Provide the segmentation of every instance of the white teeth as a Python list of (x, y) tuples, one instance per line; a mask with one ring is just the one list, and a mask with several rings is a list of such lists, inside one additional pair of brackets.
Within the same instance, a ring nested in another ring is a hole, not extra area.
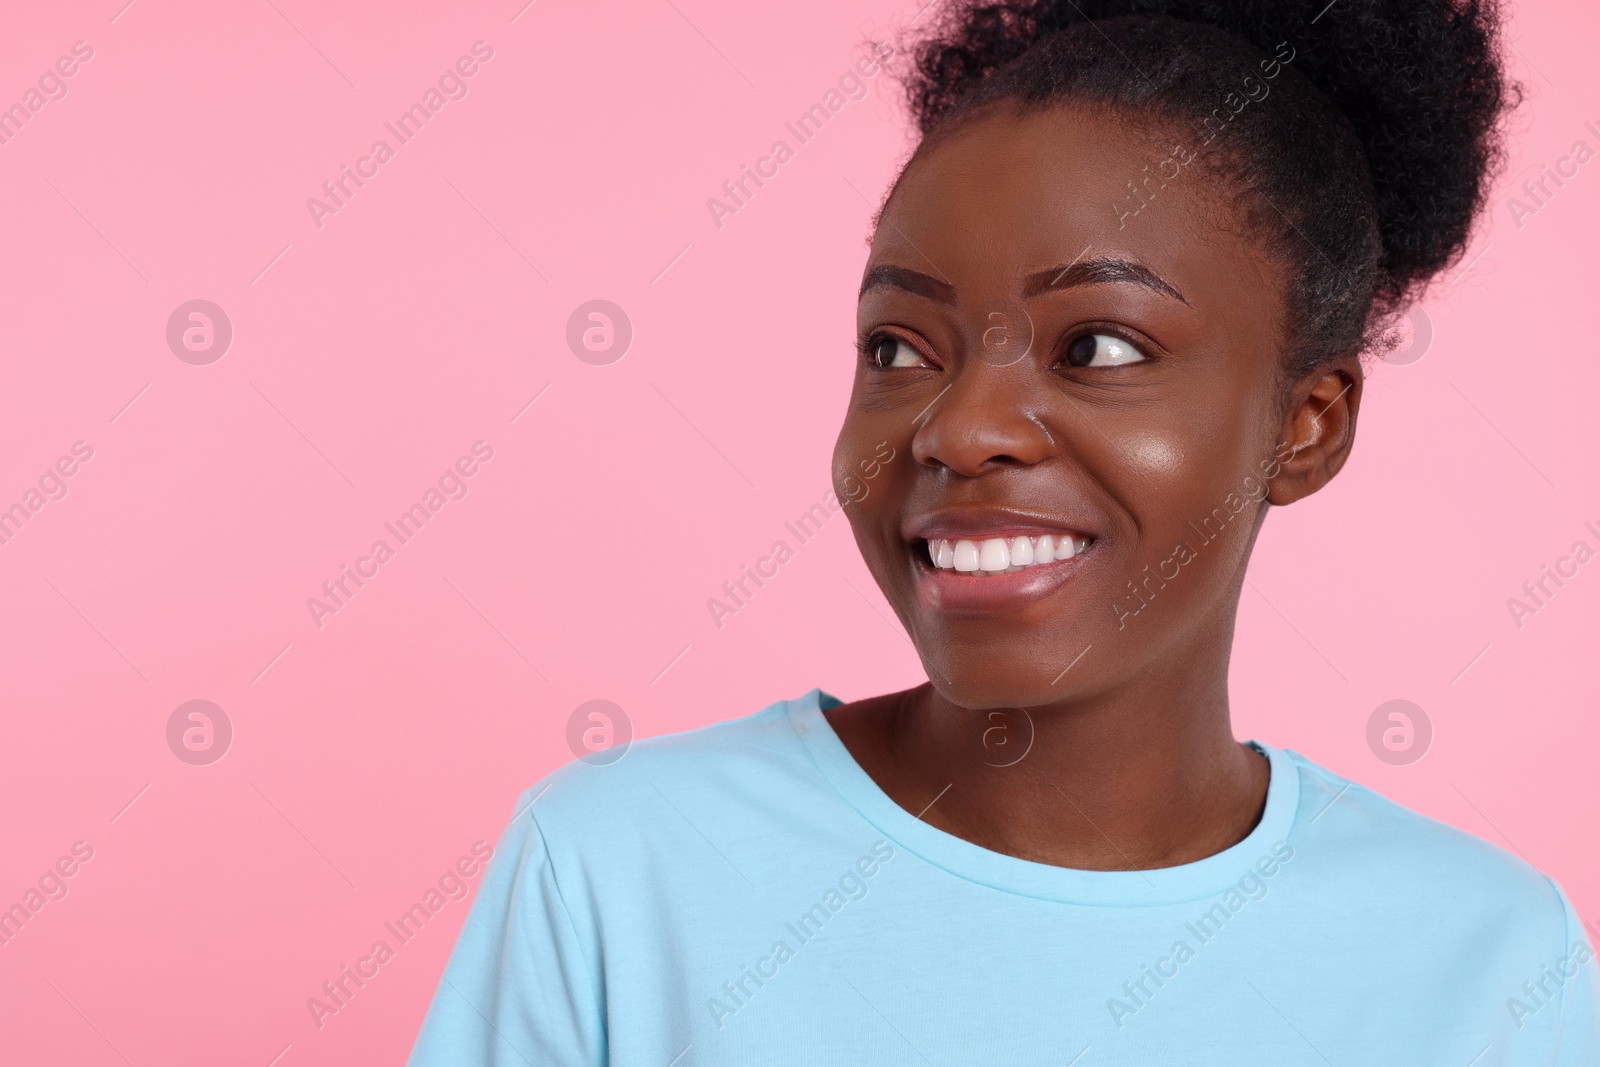
[(1042, 535), (1037, 537), (990, 538), (977, 541), (937, 539), (928, 542), (930, 560), (937, 569), (984, 575), (1006, 573), (1070, 558), (1088, 547), (1091, 539), (1066, 535)]
[(961, 540), (954, 543), (953, 550), (952, 566), (956, 571), (971, 572), (979, 569), (980, 554), (977, 546), (973, 541)]

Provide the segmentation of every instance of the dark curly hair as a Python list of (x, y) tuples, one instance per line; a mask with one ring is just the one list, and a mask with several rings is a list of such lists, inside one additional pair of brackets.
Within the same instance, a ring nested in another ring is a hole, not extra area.
[(923, 138), (907, 166), (966, 120), (1004, 100), (1027, 111), (1068, 103), (1105, 108), (1140, 121), (1169, 147), (1175, 139), (1211, 172), (1231, 180), (1248, 224), (1288, 269), (1286, 371), (1295, 378), (1339, 356), (1373, 351), (1380, 331), (1463, 253), (1493, 177), (1503, 165), (1502, 117), (1520, 96), (1501, 68), (1497, 0), (1301, 0), (1291, 3), (1268, 0), (1083, 0), (953, 3), (910, 49), (911, 67), (903, 74), (913, 118)]

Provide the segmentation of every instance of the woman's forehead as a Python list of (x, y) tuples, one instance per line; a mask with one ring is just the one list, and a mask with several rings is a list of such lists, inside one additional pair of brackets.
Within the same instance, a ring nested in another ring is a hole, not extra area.
[(874, 236), (869, 267), (890, 262), (946, 279), (957, 291), (1002, 288), (1012, 296), (1038, 272), (1082, 261), (1109, 260), (1143, 265), (1183, 292), (1209, 304), (1242, 286), (1282, 293), (1282, 268), (1245, 229), (1235, 212), (1236, 194), (1201, 169), (1196, 155), (1157, 127), (1140, 128), (1106, 109), (1053, 108), (1023, 112), (1003, 108), (961, 124), (914, 157), (894, 189)]

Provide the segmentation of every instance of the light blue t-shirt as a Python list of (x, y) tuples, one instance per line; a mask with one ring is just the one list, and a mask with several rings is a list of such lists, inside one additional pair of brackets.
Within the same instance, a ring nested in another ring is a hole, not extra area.
[(1552, 880), (1488, 843), (1408, 811), (1288, 751), (1259, 745), (1272, 769), (1263, 819), (1242, 843), (1178, 868), (1116, 872), (1069, 869), (1001, 855), (937, 829), (896, 805), (856, 763), (821, 712), (839, 701), (816, 689), (745, 718), (635, 744), (611, 766), (573, 762), (521, 797), (452, 955), (409, 1061), (412, 1067), (603, 1065), (649, 1067), (822, 1065), (1243, 1065), (1466, 1067), (1600, 1064), (1596, 961), (1570, 902)]

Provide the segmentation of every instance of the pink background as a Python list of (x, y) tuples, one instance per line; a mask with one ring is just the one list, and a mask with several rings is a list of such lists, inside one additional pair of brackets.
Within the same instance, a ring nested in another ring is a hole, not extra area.
[[(0, 390), (0, 508), (16, 503), (80, 439), (94, 454), (0, 551), (4, 737), (0, 750), (0, 907), (19, 901), (78, 840), (94, 855), (0, 952), (0, 1041), (13, 1062), (290, 1065), (398, 1062), (408, 1050), (469, 902), (452, 902), (320, 1029), (305, 1005), (478, 840), (495, 841), (520, 790), (569, 758), (567, 718), (585, 700), (614, 700), (643, 737), (743, 715), (817, 685), (848, 699), (920, 682), (919, 666), (838, 517), (719, 631), (705, 603), (829, 491), (828, 456), (849, 390), (854, 300), (868, 218), (909, 143), (893, 86), (879, 77), (719, 230), (705, 201), (756, 159), (863, 54), (863, 40), (910, 24), (914, 3), (759, 5), (728, 0), (328, 5), (301, 0), (100, 0), (16, 9), (0, 47), (0, 103), (19, 99), (79, 39), (95, 54), (0, 151), (6, 217), (4, 390)], [(1465, 269), (1426, 305), (1435, 336), (1423, 359), (1373, 374), (1353, 461), (1329, 490), (1267, 522), (1241, 609), (1233, 690), (1238, 734), (1290, 746), (1415, 808), (1516, 851), (1563, 883), (1587, 919), (1600, 917), (1595, 778), (1599, 561), (1517, 628), (1505, 602), (1600, 521), (1592, 311), (1600, 162), (1590, 162), (1535, 215), (1514, 220), (1502, 188)], [(1600, 141), (1600, 74), (1589, 51), (1600, 21), (1584, 4), (1546, 3), (1519, 12), (1512, 65), (1530, 92), (1516, 123), (1514, 175)], [(305, 205), (479, 39), (494, 57), (320, 229)], [(356, 559), (477, 440), (494, 458), (335, 615), (314, 624), (305, 601)], [(195, 698), (216, 702), (235, 729), (226, 758), (202, 767), (179, 761), (165, 739), (173, 709)], [(1420, 762), (1391, 767), (1367, 747), (1368, 716), (1395, 697), (1423, 707), (1436, 735)], [(568, 315), (597, 297), (625, 308), (635, 337), (620, 362), (591, 366), (565, 344)], [(167, 348), (168, 315), (196, 297), (222, 306), (235, 334), (221, 361), (191, 366)]]

